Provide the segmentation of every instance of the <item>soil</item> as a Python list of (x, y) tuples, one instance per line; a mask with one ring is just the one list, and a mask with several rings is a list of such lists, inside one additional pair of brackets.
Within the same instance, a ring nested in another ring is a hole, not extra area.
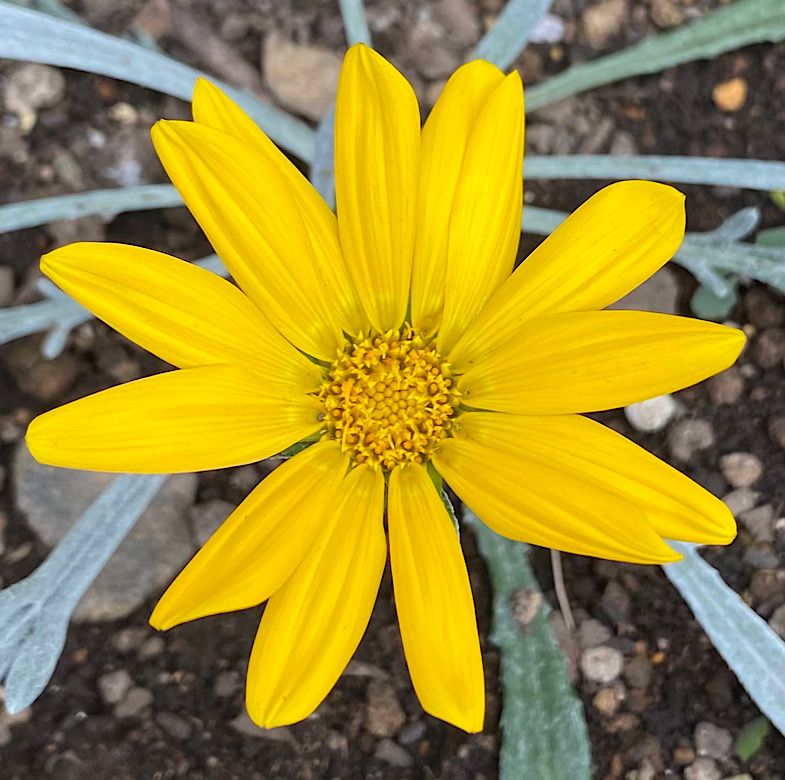
[[(158, 636), (146, 623), (156, 596), (120, 622), (73, 625), (51, 685), (27, 713), (9, 726), (0, 720), (0, 776), (11, 780), (33, 778), (444, 778), (496, 778), (501, 700), (498, 653), (488, 639), (491, 597), (485, 567), (468, 530), (463, 536), (481, 630), (489, 710), (484, 733), (470, 736), (423, 713), (411, 688), (402, 655), (388, 571), (368, 630), (352, 664), (317, 713), (304, 723), (266, 733), (243, 719), (243, 679), (260, 610), (208, 618)], [(563, 561), (566, 586), (579, 626), (592, 619), (607, 627), (607, 643), (625, 655), (625, 673), (613, 686), (620, 700), (614, 708), (598, 707), (597, 684), (573, 674), (587, 716), (596, 778), (711, 777), (785, 778), (785, 740), (774, 730), (746, 764), (730, 748), (701, 765), (694, 729), (703, 721), (727, 730), (733, 739), (760, 715), (659, 568), (616, 564), (565, 554)], [(593, 91), (527, 118), (542, 152), (618, 151), (785, 160), (785, 66), (785, 45), (763, 45)], [(722, 455), (749, 452), (763, 464), (756, 504), (771, 506), (773, 518), (782, 518), (785, 501), (783, 355), (785, 306), (782, 297), (759, 285), (748, 285), (729, 319), (746, 328), (750, 342), (730, 378), (742, 387), (730, 400), (722, 392), (727, 376), (675, 394), (681, 408), (679, 421), (654, 434), (637, 433), (618, 411), (600, 417), (723, 497), (732, 490), (719, 466)], [(165, 180), (146, 139), (149, 126), (159, 117), (187, 117), (185, 103), (110, 79), (66, 71), (64, 89), (53, 105), (38, 110), (34, 128), (24, 133), (7, 107), (0, 123), (0, 178), (5, 202), (96, 188)], [(94, 321), (73, 333), (63, 357), (41, 369), (34, 384), (20, 378), (20, 355), (37, 354), (39, 335), (0, 347), (0, 508), (0, 585), (11, 584), (35, 569), (47, 552), (14, 504), (11, 457), (31, 416), (95, 390), (158, 371), (162, 364)], [(262, 95), (276, 90), (260, 76), (260, 41), (276, 30), (301, 45), (319, 44), (339, 53), (345, 45), (336, 2), (204, 0), (170, 6), (206, 36), (204, 48), (182, 31), (139, 22), (140, 0), (110, 4), (84, 0), (70, 5), (96, 28), (121, 35), (142, 27), (165, 52), (226, 78), (238, 74)], [(403, 68), (427, 106), (447, 68), (458, 64), (501, 4), (499, 0), (458, 0), (419, 4), (403, 1), (368, 5), (377, 48)], [(13, 268), (13, 304), (36, 300), (37, 259), (43, 251), (70, 240), (95, 239), (134, 243), (195, 260), (211, 250), (185, 210), (172, 208), (0, 234), (0, 264)], [(602, 46), (587, 39), (584, 0), (557, 0), (551, 9), (567, 23), (562, 42), (532, 44), (517, 64), (527, 84), (535, 83), (571, 64), (600, 56), (654, 33), (668, 11), (686, 18), (715, 4), (692, 1), (605, 3), (611, 32)], [(772, 521), (774, 542), (756, 540), (745, 526), (732, 546), (704, 551), (725, 579), (767, 621), (785, 601), (785, 521)], [(729, 188), (681, 187), (687, 193), (688, 229), (708, 231), (744, 205), (761, 208), (764, 226), (782, 224), (782, 213), (766, 194)], [(570, 211), (605, 183), (583, 181), (527, 182), (527, 202)], [(709, 423), (715, 443), (682, 462), (674, 457), (675, 426), (694, 419)], [(237, 504), (245, 489), (226, 471), (201, 475), (197, 504), (219, 498)], [(742, 111), (721, 112), (712, 100), (712, 86), (739, 76), (750, 90)], [(109, 673), (125, 670), (137, 692), (123, 709), (108, 701), (102, 682)], [(424, 18), (443, 31), (445, 9), (466, 28), (429, 48), (421, 46)], [(533, 550), (532, 560), (548, 601), (557, 609), (547, 550)], [(696, 282), (677, 268), (678, 308), (684, 314)], [(166, 17), (167, 0), (144, 5), (153, 20)], [(386, 709), (388, 730), (371, 723), (372, 707)], [(572, 662), (580, 651), (575, 635), (564, 642)], [(0, 62), (0, 85), (18, 66)], [(252, 478), (269, 470), (264, 464), (250, 469)], [(524, 237), (524, 251), (535, 246), (535, 238)]]

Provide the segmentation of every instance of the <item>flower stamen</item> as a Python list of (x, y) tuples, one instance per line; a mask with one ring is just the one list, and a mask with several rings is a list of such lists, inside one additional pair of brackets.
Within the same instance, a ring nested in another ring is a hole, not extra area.
[(448, 364), (441, 358), (435, 347), (408, 324), (400, 330), (392, 330), (380, 335), (361, 336), (357, 341), (348, 343), (331, 367), (317, 395), (324, 405), (327, 435), (340, 442), (342, 450), (350, 454), (355, 464), (365, 463), (387, 470), (404, 463), (423, 463), (428, 459), (440, 440), (449, 435), (459, 401)]

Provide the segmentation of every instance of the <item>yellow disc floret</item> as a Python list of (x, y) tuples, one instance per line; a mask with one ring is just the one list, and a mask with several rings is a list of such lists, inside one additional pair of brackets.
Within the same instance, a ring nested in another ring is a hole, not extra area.
[(355, 464), (364, 463), (387, 470), (404, 463), (424, 463), (440, 440), (449, 434), (458, 402), (458, 394), (454, 389), (449, 367), (434, 347), (408, 325), (402, 329), (362, 338), (348, 344), (332, 365), (319, 391), (319, 398), (323, 402), (327, 434), (340, 442), (343, 452), (349, 452)]

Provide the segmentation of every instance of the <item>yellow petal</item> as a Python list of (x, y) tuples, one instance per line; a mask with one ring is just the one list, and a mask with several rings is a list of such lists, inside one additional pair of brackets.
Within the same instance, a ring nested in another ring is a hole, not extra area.
[(512, 422), (509, 416), (483, 413), (468, 413), (461, 416), (462, 426), (455, 438), (445, 440), (432, 459), (439, 472), (474, 513), (499, 534), (517, 540), (579, 554), (638, 563), (662, 563), (677, 560), (681, 557), (663, 542), (639, 507), (625, 497), (581, 475), (580, 470), (573, 473), (562, 470), (557, 462), (542, 462), (529, 455), (526, 440), (512, 436), (499, 439), (496, 435), (499, 422)]
[(261, 460), (318, 431), (322, 424), (318, 418), (320, 407), (315, 398), (304, 394), (286, 397), (269, 391), (259, 377), (232, 364), (184, 369), (145, 378), (105, 390), (70, 403), (35, 418), (29, 426), (26, 440), (31, 453), (40, 462), (54, 466), (101, 471), (140, 473), (177, 473), (229, 467)]
[(602, 311), (554, 315), (530, 321), (520, 337), (482, 358), (460, 378), (458, 386), (464, 403), (470, 407), (522, 414), (556, 414), (597, 411), (618, 407), (690, 386), (728, 367), (735, 361), (745, 342), (745, 335), (737, 329), (689, 318), (635, 311)]
[(315, 193), (310, 200), (304, 195), (309, 185), (300, 182), (260, 146), (251, 146), (220, 130), (191, 122), (165, 121), (156, 123), (151, 134), (160, 160), (218, 254), (222, 258), (240, 286), (285, 337), (302, 350), (323, 360), (332, 360), (343, 341), (342, 329), (354, 330), (360, 321), (351, 318), (350, 292), (341, 288), (346, 276), (341, 269), (342, 262), (332, 215)]
[(685, 223), (684, 196), (672, 187), (647, 181), (623, 181), (605, 187), (583, 204), (538, 247), (497, 291), (454, 348), (449, 358), (456, 370), (461, 371), (474, 359), (497, 348), (524, 330), (523, 324), (534, 317), (549, 314), (600, 309), (617, 300), (640, 284), (673, 256), (683, 239)]
[(505, 79), (503, 73), (488, 61), (476, 60), (462, 66), (450, 77), (424, 125), (422, 137), (417, 228), (414, 249), (412, 276), (411, 309), (412, 322), (417, 329), (430, 335), (441, 321), (446, 273), (449, 229), (454, 197), (470, 136), (481, 112), (493, 90)]
[(278, 590), (299, 564), (319, 534), (324, 516), (333, 502), (336, 491), (348, 468), (348, 458), (341, 453), (337, 442), (318, 442), (282, 464), (263, 480), (217, 530), (180, 573), (158, 602), (150, 619), (151, 625), (162, 631), (181, 623), (208, 615), (243, 609), (260, 604)]
[(272, 596), (265, 610), (250, 658), (247, 681), (246, 704), (250, 717), (261, 726), (270, 728), (300, 721), (310, 715), (333, 687), (357, 647), (369, 621), (385, 565), (386, 547), (383, 525), (384, 479), (381, 472), (361, 466), (351, 470), (338, 489), (338, 494), (325, 519), (323, 531), (294, 573), (280, 590)]
[(335, 139), (336, 201), (341, 245), (356, 284), (360, 298), (372, 325), (381, 332), (401, 325), (407, 312), (415, 225), (420, 131), (419, 110), (415, 94), (405, 78), (387, 61), (367, 46), (358, 43), (347, 51), (340, 75), (336, 100)]
[(396, 605), (405, 655), (414, 688), (423, 707), (427, 712), (469, 732), (481, 731), (484, 719), (484, 675), (471, 588), (458, 536), (451, 520), (425, 468), (420, 466), (402, 466), (391, 472), (389, 485), (388, 516), (391, 562)]
[[(293, 163), (281, 152), (256, 123), (220, 89), (205, 79), (199, 78), (195, 86), (192, 107), (194, 122), (228, 133), (264, 156), (266, 165), (274, 167), (286, 181), (311, 236), (317, 252), (321, 251), (325, 257), (317, 256), (318, 260), (330, 260), (319, 268), (332, 295), (332, 304), (337, 308), (343, 329), (353, 334), (365, 329), (368, 325), (340, 249), (336, 216), (319, 194)], [(295, 259), (302, 263), (302, 258)]]
[(467, 415), (468, 429), (463, 435), (476, 442), (511, 453), (523, 447), (526, 461), (558, 470), (566, 478), (590, 482), (631, 502), (645, 512), (647, 520), (660, 537), (702, 544), (727, 544), (735, 537), (736, 529), (733, 517), (725, 504), (689, 478), (614, 431), (592, 420), (578, 415), (538, 417), (479, 412)]
[(449, 228), (443, 321), (438, 336), (439, 350), (446, 355), (470, 322), (485, 305), (491, 295), (512, 271), (519, 241), (522, 200), (522, 169), (524, 126), (523, 90), (519, 75), (514, 72), (506, 77), (489, 97), (471, 132), (454, 197)]
[(318, 387), (321, 373), (318, 367), (289, 344), (270, 324), (247, 297), (234, 285), (211, 272), (161, 253), (134, 246), (105, 243), (74, 243), (49, 253), (41, 259), (41, 270), (60, 287), (105, 322), (136, 343), (166, 361), (180, 368), (231, 362), (247, 364), (284, 392), (307, 392)]

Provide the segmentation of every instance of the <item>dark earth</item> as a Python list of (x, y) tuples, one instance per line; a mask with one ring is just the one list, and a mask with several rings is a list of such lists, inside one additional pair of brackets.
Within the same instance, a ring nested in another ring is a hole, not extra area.
[[(158, 636), (146, 623), (161, 587), (127, 617), (110, 622), (73, 624), (53, 680), (38, 702), (15, 719), (0, 713), (0, 776), (5, 780), (36, 778), (493, 778), (498, 775), (499, 655), (488, 640), (491, 595), (486, 571), (468, 529), (463, 536), (482, 633), (489, 710), (484, 733), (470, 736), (422, 713), (407, 676), (399, 639), (388, 571), (369, 629), (350, 667), (317, 713), (305, 723), (267, 733), (243, 716), (243, 680), (260, 610), (209, 618)], [(751, 758), (742, 762), (733, 749), (739, 733), (760, 715), (659, 568), (625, 565), (564, 555), (564, 581), (579, 628), (563, 642), (587, 717), (596, 777), (647, 780), (657, 777), (785, 779), (785, 741), (774, 729)], [(785, 631), (785, 307), (781, 295), (756, 284), (746, 285), (728, 320), (745, 328), (750, 342), (734, 369), (675, 396), (680, 410), (665, 428), (651, 434), (635, 431), (620, 411), (600, 418), (680, 468), (730, 503), (750, 494), (757, 520), (741, 519), (739, 536), (730, 547), (706, 549), (705, 556), (740, 595), (780, 632)], [(785, 46), (762, 45), (593, 91), (528, 116), (527, 149), (537, 153), (642, 153), (785, 159)], [(165, 180), (148, 140), (148, 127), (159, 117), (187, 117), (185, 103), (106, 78), (64, 71), (65, 80), (28, 127), (8, 99), (0, 108), (0, 200), (8, 202), (91, 189)], [(199, 2), (82, 0), (68, 5), (95, 28), (122, 35), (143, 33), (166, 53), (267, 96), (291, 101), (279, 74), (260, 54), (287, 40), (295, 44), (291, 64), (310, 46), (322, 46), (339, 57), (346, 45), (336, 2), (295, 0), (203, 0)], [(164, 367), (95, 320), (75, 330), (62, 357), (46, 363), (38, 355), (39, 335), (0, 348), (0, 586), (29, 575), (48, 552), (16, 505), (13, 455), (31, 416), (72, 399)], [(376, 47), (404, 70), (427, 109), (447, 75), (460, 63), (501, 8), (501, 0), (441, 0), (432, 3), (378, 2), (367, 6)], [(573, 65), (621, 48), (657, 31), (684, 23), (718, 3), (698, 0), (599, 0), (555, 0), (551, 10), (566, 22), (560, 43), (533, 43), (515, 64), (528, 85)], [(96, 217), (0, 235), (0, 265), (9, 269), (2, 306), (38, 300), (34, 287), (39, 254), (71, 240), (110, 240), (152, 247), (192, 260), (209, 253), (209, 247), (184, 208), (121, 215), (107, 222)], [(782, 224), (783, 214), (765, 192), (686, 186), (689, 230), (710, 230), (744, 205), (761, 208), (764, 227)], [(218, 499), (236, 505), (273, 463), (201, 475), (194, 510)], [(527, 182), (526, 202), (571, 211), (605, 182)], [(624, 655), (624, 670), (616, 680), (602, 686), (577, 672), (581, 652), (603, 643)], [(648, 302), (653, 308), (686, 314), (695, 280), (676, 266)], [(751, 487), (721, 459), (729, 453), (747, 453), (762, 471)], [(548, 551), (534, 548), (532, 561), (546, 597), (557, 610)], [(734, 79), (748, 90), (742, 104), (724, 107), (713, 88)], [(0, 62), (0, 95), (23, 66)], [(314, 106), (285, 106), (307, 118)], [(524, 237), (523, 255), (538, 239)]]

